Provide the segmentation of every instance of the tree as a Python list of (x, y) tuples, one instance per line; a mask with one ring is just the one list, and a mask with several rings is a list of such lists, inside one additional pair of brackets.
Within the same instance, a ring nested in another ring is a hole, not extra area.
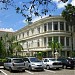
[(17, 57), (17, 52), (22, 52), (20, 51), (24, 49), (23, 48), (21, 44), (17, 42), (18, 43), (14, 43), (13, 42), (12, 47), (14, 51), (15, 53), (16, 51), (16, 55)]
[(6, 56), (6, 52), (4, 42), (1, 36), (0, 39), (0, 57), (2, 57), (2, 58)]
[(60, 55), (61, 53), (62, 47), (61, 43), (60, 43), (53, 41), (52, 42), (48, 42), (48, 47), (51, 48), (52, 52), (52, 55), (55, 56), (54, 54), (56, 51), (56, 49), (59, 53)]
[[(57, 8), (55, 3), (51, 0), (34, 0), (22, 1), (21, 6), (17, 6), (15, 3), (15, 0), (0, 0), (0, 3), (4, 5), (5, 6), (1, 7), (1, 10), (4, 9), (8, 10), (9, 6), (13, 6), (15, 8), (16, 12), (22, 14), (22, 16), (24, 16), (28, 22), (32, 20), (33, 13), (35, 16), (41, 16), (41, 18), (43, 14), (44, 15), (49, 14), (50, 16), (50, 12), (55, 10)], [(58, 0), (63, 2), (64, 2), (64, 3), (68, 1), (69, 0)]]
[(73, 29), (75, 25), (75, 6), (72, 6), (71, 4), (67, 4), (69, 5), (65, 6), (65, 8), (62, 13), (62, 15), (65, 19), (68, 26), (69, 25), (70, 26), (71, 34), (71, 38), (72, 50), (73, 52)]

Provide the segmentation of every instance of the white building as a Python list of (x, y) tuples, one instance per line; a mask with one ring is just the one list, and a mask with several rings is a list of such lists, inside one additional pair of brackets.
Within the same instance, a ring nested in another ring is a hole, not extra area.
[[(71, 33), (70, 26), (66, 24), (66, 22), (63, 17), (59, 16), (49, 16), (51, 17), (47, 17), (39, 20), (31, 24), (30, 24), (19, 30), (14, 33), (15, 38), (14, 42), (18, 42), (23, 46), (24, 50), (22, 50), (23, 52), (23, 56), (25, 56), (28, 51), (30, 54), (31, 55), (33, 55), (40, 51), (44, 52), (43, 53), (43, 56), (47, 56), (48, 57), (52, 55), (52, 52), (51, 48), (48, 48), (48, 42), (51, 42), (56, 40), (57, 41), (62, 44), (62, 47), (61, 56), (70, 56), (72, 52), (71, 53), (72, 49), (71, 37)], [(75, 27), (73, 27), (73, 50), (75, 50)]]

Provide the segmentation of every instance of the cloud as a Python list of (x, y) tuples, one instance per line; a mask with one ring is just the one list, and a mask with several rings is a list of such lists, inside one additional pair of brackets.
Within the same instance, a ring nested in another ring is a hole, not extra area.
[(71, 4), (74, 6), (75, 6), (75, 0), (72, 0)]
[(56, 3), (58, 9), (63, 8), (69, 3), (69, 0), (65, 3), (64, 3), (60, 0), (53, 0), (54, 3)]
[[(35, 17), (32, 19), (32, 23), (33, 22), (37, 21), (41, 19), (41, 17)], [(47, 14), (46, 16), (42, 16), (42, 18), (44, 18), (48, 16)]]
[(9, 28), (0, 28), (0, 31), (4, 31), (13, 32), (15, 31), (11, 28), (7, 29)]

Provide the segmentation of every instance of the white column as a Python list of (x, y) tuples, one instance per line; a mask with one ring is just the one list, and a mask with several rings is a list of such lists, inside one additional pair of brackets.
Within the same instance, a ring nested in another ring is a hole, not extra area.
[(64, 44), (66, 48), (66, 36), (64, 39)]

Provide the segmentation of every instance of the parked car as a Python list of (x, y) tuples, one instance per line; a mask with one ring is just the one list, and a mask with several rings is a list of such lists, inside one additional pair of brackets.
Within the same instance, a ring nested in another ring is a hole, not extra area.
[(44, 69), (43, 62), (37, 58), (35, 57), (26, 57), (22, 59), (25, 61), (25, 65), (26, 69), (29, 69), (30, 71), (33, 70), (42, 70), (43, 72)]
[(72, 58), (72, 59), (74, 62), (74, 68), (75, 66), (75, 57)]
[(74, 67), (74, 62), (72, 58), (58, 58), (58, 60), (62, 62), (63, 66), (63, 68), (68, 68), (69, 67), (73, 69)]
[(47, 69), (53, 68), (57, 69), (62, 68), (62, 62), (60, 61), (58, 61), (54, 58), (43, 58), (43, 60), (42, 60), (44, 64), (44, 67)]
[(8, 69), (11, 73), (13, 70), (25, 71), (25, 64), (22, 58), (7, 58), (6, 62), (4, 64), (4, 69)]

